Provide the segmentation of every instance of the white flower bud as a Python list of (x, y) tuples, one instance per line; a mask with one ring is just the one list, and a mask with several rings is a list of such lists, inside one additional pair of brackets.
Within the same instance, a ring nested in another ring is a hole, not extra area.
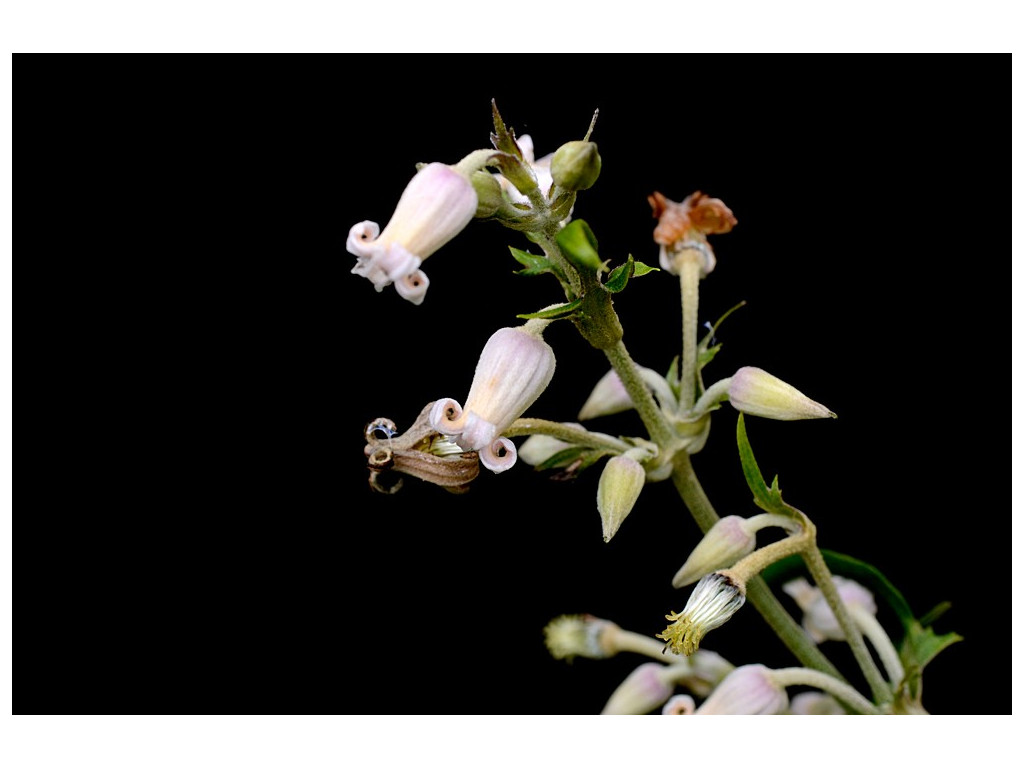
[[(612, 415), (632, 409), (634, 405), (615, 369), (610, 369), (597, 383), (578, 414), (578, 418), (582, 421), (606, 415)], [(674, 406), (675, 402), (669, 386), (665, 378), (652, 369), (637, 365), (638, 373), (657, 398), (662, 406)]]
[(741, 516), (730, 515), (719, 519), (707, 532), (672, 580), (673, 587), (680, 588), (696, 581), (703, 576), (714, 571), (729, 567), (754, 550), (756, 543), (756, 528)]
[(461, 232), (477, 212), (478, 200), (472, 184), (467, 177), (452, 167), (441, 163), (431, 163), (424, 166), (408, 183), (388, 224), (381, 233), (376, 222), (364, 221), (351, 228), (346, 245), (348, 251), (358, 257), (352, 272), (371, 280), (378, 292), (393, 282), (400, 295), (415, 304), (421, 304), (429, 282), (419, 267), (424, 260)]
[(641, 665), (628, 675), (610, 697), (601, 713), (603, 715), (641, 715), (649, 713), (662, 706), (674, 692), (676, 680), (681, 672), (673, 665), (664, 665), (653, 661)]
[[(548, 435), (535, 434), (529, 436), (518, 448), (519, 458), (531, 466), (537, 466), (561, 451), (574, 446), (573, 444)], [(580, 426), (573, 423), (565, 423), (570, 426)]]
[(597, 505), (602, 523), (602, 534), (605, 542), (610, 541), (632, 509), (643, 490), (646, 474), (641, 464), (629, 456), (621, 455), (610, 458), (607, 462), (599, 479), (597, 493)]
[(456, 436), (456, 442), (465, 451), (479, 451), (484, 465), (493, 471), (502, 471), (515, 463), (516, 450), (511, 441), (499, 436), (543, 393), (553, 376), (555, 365), (554, 351), (542, 338), (537, 326), (498, 329), (482, 349), (464, 409), (455, 399), (443, 398), (435, 402), (429, 418), (431, 427), (442, 434)]
[(770, 669), (760, 664), (752, 664), (738, 667), (725, 678), (694, 713), (698, 715), (771, 715), (784, 713), (788, 706), (788, 697), (784, 688), (774, 680)]
[(835, 414), (819, 403), (815, 402), (787, 383), (759, 368), (753, 367), (742, 367), (732, 376), (728, 389), (728, 396), (731, 403), (737, 410), (753, 415), (779, 420), (792, 420), (822, 418), (837, 418)]
[[(806, 579), (801, 578), (785, 583), (782, 590), (791, 597), (804, 612), (803, 625), (808, 634), (818, 643), (828, 640), (846, 640), (845, 635), (821, 590), (810, 585)], [(862, 611), (872, 616), (876, 615), (877, 609), (871, 592), (856, 582), (840, 576), (832, 576), (833, 580), (842, 602), (848, 609)]]
[(806, 691), (792, 697), (789, 707), (789, 713), (795, 715), (846, 715), (846, 711), (836, 699), (826, 693), (815, 691)]
[(684, 694), (679, 694), (671, 697), (665, 704), (662, 709), (662, 715), (690, 715), (694, 714), (695, 708), (695, 702), (691, 695)]

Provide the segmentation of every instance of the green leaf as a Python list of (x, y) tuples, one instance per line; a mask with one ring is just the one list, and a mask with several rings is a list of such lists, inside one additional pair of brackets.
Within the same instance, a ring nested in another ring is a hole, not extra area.
[(629, 255), (626, 262), (612, 271), (604, 285), (605, 289), (612, 293), (617, 293), (622, 291), (626, 287), (628, 280), (632, 277), (639, 276), (654, 271), (660, 271), (656, 268), (652, 268), (640, 262), (636, 262), (633, 257)]
[(612, 271), (604, 285), (605, 289), (612, 293), (617, 293), (623, 290), (626, 286), (629, 278), (632, 276), (634, 268), (634, 262), (631, 255), (626, 262)]
[(582, 299), (577, 299), (568, 303), (544, 309), (537, 312), (526, 314), (518, 314), (516, 318), (525, 319), (548, 319), (550, 320), (563, 319), (573, 316), (582, 304)]
[[(719, 327), (725, 319), (738, 309), (746, 304), (746, 301), (741, 301), (721, 315), (698, 345), (698, 368), (701, 368), (714, 357), (715, 352), (711, 352), (708, 357), (709, 347)], [(722, 344), (718, 344), (713, 349), (717, 350)]]
[[(638, 277), (653, 272), (662, 271), (658, 268), (649, 266), (642, 262), (634, 261), (634, 277)], [(631, 254), (628, 258), (632, 259)]]
[(665, 378), (677, 400), (678, 400), (680, 392), (679, 357), (677, 354), (673, 359), (671, 364), (665, 376)]
[(528, 252), (510, 246), (510, 250), (513, 256), (520, 264), (524, 265), (525, 269), (518, 270), (516, 274), (527, 275), (536, 275), (548, 272), (556, 272), (554, 266), (545, 256), (532, 254)]
[(755, 504), (766, 511), (793, 517), (799, 517), (799, 513), (783, 501), (778, 486), (778, 476), (774, 478), (771, 488), (766, 485), (755, 458), (746, 433), (744, 415), (740, 412), (737, 423), (737, 441), (743, 473), (749, 487), (754, 497)]
[(556, 237), (556, 242), (569, 260), (578, 267), (595, 273), (606, 269), (598, 254), (598, 246), (596, 238), (588, 224), (583, 219), (576, 219), (565, 226)]
[(697, 361), (698, 369), (701, 369), (707, 365), (717, 354), (721, 350), (722, 346), (721, 343), (707, 349), (698, 349), (698, 354)]
[(936, 606), (920, 618), (919, 621), (922, 626), (927, 626), (933, 623), (951, 607), (951, 603), (948, 601), (944, 601)]
[(542, 462), (535, 465), (535, 470), (539, 471), (543, 471), (567, 465), (580, 458), (583, 454), (592, 449), (585, 446), (572, 446), (556, 452)]

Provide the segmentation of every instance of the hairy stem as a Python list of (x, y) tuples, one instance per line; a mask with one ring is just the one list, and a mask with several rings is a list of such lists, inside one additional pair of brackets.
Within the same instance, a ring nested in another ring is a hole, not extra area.
[(698, 251), (688, 250), (676, 257), (679, 269), (682, 315), (682, 349), (679, 403), (681, 413), (686, 413), (694, 406), (695, 400), (697, 369), (697, 344), (699, 283), (701, 276), (701, 256)]
[(549, 436), (569, 443), (593, 448), (610, 450), (616, 453), (623, 453), (634, 447), (619, 439), (603, 433), (589, 431), (582, 427), (548, 420), (531, 418), (521, 418), (514, 421), (508, 429), (501, 434), (509, 438), (527, 435), (540, 434)]
[(621, 339), (614, 345), (603, 350), (631, 399), (652, 440), (665, 452), (673, 450), (678, 439), (664, 414), (658, 406), (650, 390), (646, 384)]
[(802, 557), (813, 579), (822, 592), (846, 637), (856, 660), (870, 687), (874, 697), (879, 703), (890, 704), (893, 699), (892, 690), (883, 677), (868, 649), (861, 632), (843, 603), (831, 575), (818, 547), (814, 545), (802, 553)]
[[(792, 617), (760, 576), (756, 576), (747, 581), (746, 596), (785, 645), (803, 665), (820, 671), (845, 682), (841, 674), (817, 647), (802, 628)], [(688, 454), (680, 451), (675, 458), (672, 478), (677, 490), (702, 532), (707, 532), (719, 518), (695, 474)]]

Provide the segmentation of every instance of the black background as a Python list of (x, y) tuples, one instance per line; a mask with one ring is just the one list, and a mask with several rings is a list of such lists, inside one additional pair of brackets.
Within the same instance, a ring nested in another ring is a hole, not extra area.
[[(380, 415), (407, 427), (425, 403), (443, 395), (464, 400), (479, 350), (492, 331), (561, 298), (553, 278), (521, 278), (507, 247), (530, 248), (524, 236), (480, 220), (424, 263), (432, 285), (418, 308), (350, 273), (347, 229), (365, 218), (385, 225), (417, 162), (452, 162), (489, 144), (491, 98), (518, 134), (531, 133), (540, 156), (585, 133), (595, 108), (603, 172), (573, 212), (593, 227), (604, 259), (658, 262), (647, 195), (656, 189), (677, 200), (698, 189), (727, 202), (740, 222), (733, 232), (712, 238), (719, 266), (701, 285), (700, 322), (747, 301), (718, 331), (724, 349), (705, 371), (706, 384), (749, 364), (767, 369), (838, 413), (838, 420), (784, 423), (750, 418), (747, 431), (764, 473), (818, 525), (819, 544), (874, 563), (919, 612), (953, 601), (936, 628), (965, 636), (926, 669), (924, 705), (933, 713), (1009, 713), (1009, 686), (979, 692), (978, 674), (1009, 677), (1010, 575), (1007, 216), (1009, 56), (733, 56), (504, 55), (17, 57), (19, 81), (31, 77), (37, 108), (18, 113), (28, 166), (54, 168), (24, 188), (25, 209), (54, 205), (91, 256), (67, 269), (132, 286), (91, 307), (63, 338), (91, 362), (73, 420), (117, 445), (113, 456), (80, 442), (88, 469), (76, 469), (72, 509), (19, 515), (17, 712), (472, 713), (596, 713), (639, 657), (555, 662), (543, 648), (542, 627), (560, 613), (592, 612), (643, 634), (658, 633), (689, 594), (669, 582), (700, 536), (669, 482), (649, 486), (611, 544), (603, 543), (594, 500), (598, 471), (555, 484), (521, 463), (500, 477), (486, 472), (460, 497), (410, 478), (393, 497), (371, 492), (363, 459), (363, 425)], [(615, 300), (636, 362), (663, 371), (679, 351), (678, 288), (673, 278), (659, 272), (638, 280)], [(559, 358), (554, 380), (529, 414), (571, 421), (608, 363), (563, 322), (545, 334)], [(694, 466), (719, 514), (756, 514), (735, 453), (735, 411), (723, 407)], [(704, 642), (735, 663), (795, 663), (750, 606)], [(636, 417), (626, 414), (592, 424), (613, 434), (641, 434)], [(823, 648), (858, 681), (847, 650), (834, 642)]]

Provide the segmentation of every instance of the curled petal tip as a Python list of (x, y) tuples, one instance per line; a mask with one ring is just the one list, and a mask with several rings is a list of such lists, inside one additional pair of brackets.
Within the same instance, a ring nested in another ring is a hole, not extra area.
[(429, 417), (429, 423), (432, 429), (442, 434), (449, 435), (461, 433), (463, 411), (461, 405), (452, 398), (443, 398), (436, 401), (432, 406)]
[(396, 290), (400, 296), (415, 305), (420, 305), (423, 301), (430, 281), (422, 270), (417, 270), (396, 280), (394, 284)]
[(380, 230), (378, 223), (366, 220), (355, 225), (350, 229), (346, 243), (346, 248), (348, 252), (361, 258), (368, 258), (372, 255), (372, 251), (368, 246), (379, 236)]
[(502, 437), (479, 451), (479, 458), (484, 467), (495, 473), (499, 473), (508, 470), (516, 463), (517, 457), (516, 448), (510, 439)]

